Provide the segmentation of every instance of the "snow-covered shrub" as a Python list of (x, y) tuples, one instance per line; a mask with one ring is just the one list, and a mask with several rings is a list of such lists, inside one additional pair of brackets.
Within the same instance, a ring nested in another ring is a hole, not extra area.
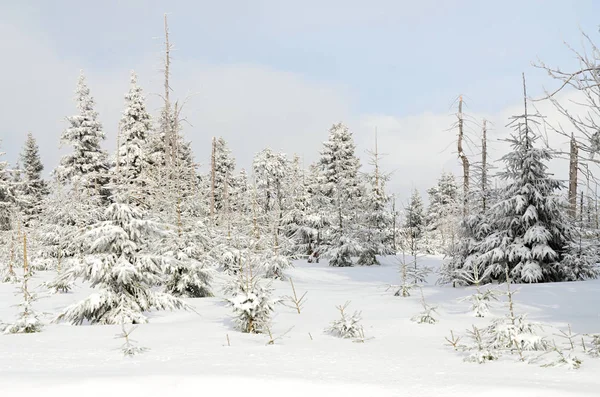
[(231, 296), (227, 301), (228, 305), (233, 309), (236, 325), (238, 329), (245, 333), (262, 333), (266, 332), (270, 322), (271, 316), (274, 311), (274, 306), (281, 300), (272, 298), (272, 294), (273, 290), (270, 284), (256, 276), (245, 275), (242, 273), (234, 282), (227, 287), (227, 290)]
[(346, 313), (347, 306), (348, 307), (350, 303), (349, 301), (342, 305), (336, 306), (340, 313), (340, 318), (332, 322), (330, 326), (325, 331), (335, 336), (342, 338), (357, 338), (364, 337), (363, 326), (359, 323), (362, 321), (361, 312), (356, 311), (351, 316)]

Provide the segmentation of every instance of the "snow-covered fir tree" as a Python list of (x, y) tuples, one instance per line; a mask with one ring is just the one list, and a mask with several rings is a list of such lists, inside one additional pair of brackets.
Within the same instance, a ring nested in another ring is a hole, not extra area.
[(372, 156), (372, 163), (374, 166), (374, 173), (365, 175), (365, 180), (364, 193), (361, 198), (361, 210), (359, 232), (359, 237), (361, 242), (362, 248), (358, 261), (358, 265), (372, 265), (379, 264), (375, 255), (384, 255), (392, 253), (393, 223), (393, 216), (389, 208), (390, 200), (389, 196), (385, 193), (385, 185), (389, 178), (389, 174), (383, 173), (380, 168), (379, 161), (379, 155), (376, 150)]
[(471, 165), (472, 184), (469, 191), (468, 206), (466, 213), (462, 210), (463, 214), (456, 230), (457, 238), (447, 247), (446, 256), (440, 270), (440, 277), (438, 281), (443, 284), (448, 283), (464, 285), (474, 284), (477, 288), (477, 292), (471, 298), (486, 304), (481, 300), (487, 292), (481, 292), (479, 288), (484, 283), (489, 281), (489, 270), (481, 264), (480, 244), (487, 237), (491, 231), (490, 219), (487, 212), (494, 201), (494, 191), (491, 187), (489, 177), (491, 168), (487, 160), (487, 135), (484, 121), (481, 148), (481, 161)]
[(404, 222), (403, 226), (404, 230), (403, 237), (402, 245), (403, 249), (409, 252), (414, 256), (424, 249), (424, 242), (426, 227), (426, 221), (423, 203), (419, 192), (415, 188), (408, 203), (404, 210)]
[[(231, 198), (225, 197), (226, 190), (229, 195), (235, 194), (235, 160), (228, 146), (226, 141), (223, 137), (215, 138), (214, 145), (214, 152), (211, 156), (211, 162), (215, 172), (211, 171), (210, 179), (211, 193), (215, 197), (210, 199), (214, 201), (214, 210), (219, 213), (224, 209), (226, 201)], [(212, 180), (214, 176), (214, 181)]]
[(352, 134), (345, 125), (339, 123), (333, 125), (329, 131), (329, 139), (323, 143), (319, 165), (320, 177), (317, 182), (321, 191), (322, 196), (328, 200), (327, 207), (329, 218), (324, 254), (330, 258), (329, 265), (334, 266), (353, 266), (351, 256), (360, 255), (362, 250), (357, 237), (356, 229), (361, 198), (362, 194), (358, 174), (360, 163), (355, 154), (355, 146)]
[(66, 118), (69, 125), (63, 132), (61, 136), (61, 144), (71, 146), (72, 152), (62, 157), (59, 166), (55, 171), (56, 176), (63, 182), (68, 182), (82, 190), (95, 190), (106, 194), (104, 187), (108, 181), (108, 156), (105, 150), (101, 148), (101, 143), (106, 138), (95, 108), (95, 102), (86, 83), (83, 73), (81, 73), (78, 81), (75, 98), (78, 110), (78, 114)]
[(286, 177), (289, 173), (289, 163), (285, 153), (274, 153), (271, 149), (267, 148), (257, 153), (254, 158), (253, 163), (254, 177), (259, 194), (257, 199), (261, 210), (265, 213), (269, 213), (275, 205), (277, 203), (281, 211), (285, 211), (284, 200), (285, 199), (284, 184)]
[(121, 178), (128, 183), (137, 184), (134, 188), (134, 193), (140, 201), (144, 200), (145, 193), (143, 189), (147, 182), (142, 177), (142, 172), (148, 168), (148, 147), (149, 137), (152, 126), (150, 116), (146, 109), (145, 98), (143, 95), (142, 90), (137, 83), (137, 78), (136, 73), (132, 72), (129, 92), (125, 96), (125, 107), (120, 122), (120, 128), (118, 140), (119, 145), (117, 154), (118, 166), (115, 172), (118, 172)]
[(491, 268), (490, 277), (503, 280), (505, 276), (504, 268), (508, 268), (511, 277), (516, 282), (524, 282), (528, 283), (585, 279), (592, 274), (591, 268), (595, 264), (574, 268), (565, 259), (567, 248), (573, 241), (573, 229), (557, 194), (562, 184), (547, 173), (547, 163), (552, 157), (552, 153), (549, 149), (535, 146), (540, 136), (531, 128), (534, 123), (526, 111), (523, 115), (513, 119), (514, 133), (508, 141), (513, 149), (502, 158), (506, 169), (499, 175), (506, 185), (501, 191), (499, 201), (490, 208), (489, 215), (492, 231), (481, 244), (482, 265)]
[(115, 193), (104, 215), (104, 220), (94, 225), (83, 235), (89, 242), (89, 248), (81, 262), (74, 265), (62, 275), (66, 278), (78, 278), (89, 283), (96, 291), (85, 299), (66, 308), (57, 316), (56, 321), (64, 320), (77, 325), (87, 321), (100, 324), (143, 323), (148, 322), (144, 312), (154, 309), (158, 310), (186, 308), (187, 306), (181, 299), (167, 293), (156, 291), (154, 287), (163, 283), (163, 265), (172, 258), (154, 252), (150, 245), (153, 237), (159, 236), (164, 232), (159, 224), (148, 219), (147, 210), (131, 204), (132, 199), (127, 184), (117, 184), (113, 189)]
[(312, 246), (315, 236), (315, 230), (310, 223), (311, 201), (311, 195), (309, 189), (309, 179), (301, 165), (300, 158), (298, 155), (294, 155), (285, 184), (287, 185), (286, 194), (287, 211), (283, 214), (282, 225), (283, 232), (290, 242), (290, 246), (287, 253), (291, 256), (296, 257), (312, 254)]
[(46, 182), (41, 175), (44, 168), (39, 155), (39, 149), (36, 141), (32, 134), (28, 133), (27, 138), (21, 156), (21, 161), (23, 169), (21, 182), (18, 187), (19, 189), (19, 205), (23, 215), (23, 222), (26, 227), (34, 224), (39, 218), (41, 211), (41, 202), (48, 193), (48, 188)]
[(455, 242), (459, 220), (460, 208), (460, 200), (458, 190), (454, 176), (450, 173), (442, 173), (441, 177), (437, 180), (437, 185), (429, 189), (427, 192), (429, 196), (429, 204), (426, 217), (427, 230), (432, 240), (433, 247), (436, 251), (443, 252), (447, 247)]
[(5, 153), (0, 151), (0, 231), (6, 231), (10, 229), (10, 213), (14, 203), (14, 199), (11, 190), (11, 179), (9, 173), (7, 161), (1, 160)]

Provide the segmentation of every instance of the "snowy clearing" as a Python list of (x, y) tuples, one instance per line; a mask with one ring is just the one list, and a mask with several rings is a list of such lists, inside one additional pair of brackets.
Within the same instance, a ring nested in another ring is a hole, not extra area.
[[(300, 261), (288, 272), (299, 294), (307, 292), (305, 305), (301, 314), (290, 308), (278, 304), (271, 331), (277, 337), (293, 327), (289, 333), (268, 347), (268, 336), (243, 334), (233, 328), (231, 311), (220, 297), (187, 300), (199, 313), (181, 311), (150, 313), (150, 323), (139, 326), (131, 337), (150, 351), (125, 359), (119, 349), (122, 341), (113, 337), (121, 331), (119, 326), (95, 326), (47, 325), (41, 333), (0, 336), (0, 388), (2, 396), (22, 395), (99, 396), (112, 392), (130, 396), (150, 396), (187, 391), (218, 392), (223, 396), (260, 391), (262, 396), (353, 395), (399, 396), (461, 396), (477, 394), (483, 396), (597, 396), (600, 385), (600, 360), (584, 356), (582, 369), (546, 368), (519, 362), (512, 357), (481, 365), (463, 362), (462, 357), (443, 343), (450, 330), (462, 332), (473, 324), (484, 326), (491, 318), (474, 318), (468, 311), (468, 304), (456, 299), (469, 294), (464, 288), (434, 286), (435, 274), (423, 289), (426, 301), (439, 307), (438, 324), (415, 324), (409, 319), (421, 310), (419, 293), (407, 298), (396, 297), (385, 287), (398, 282), (398, 268), (389, 257), (380, 267), (329, 268), (325, 260), (316, 265)], [(558, 327), (565, 327), (568, 322), (576, 333), (600, 331), (600, 280), (582, 282), (524, 285), (516, 296), (516, 311), (529, 313), (530, 319)], [(350, 300), (349, 311), (362, 311), (366, 343), (357, 343), (327, 335), (323, 330), (340, 315), (335, 307)], [(64, 307), (86, 296), (90, 291), (86, 286), (77, 286), (73, 293), (52, 295), (37, 302), (35, 307), (46, 314), (46, 321)], [(14, 296), (15, 285), (0, 283), (0, 320), (7, 322), (16, 316), (19, 297)], [(276, 296), (291, 295), (290, 282), (275, 281)], [(40, 271), (33, 279), (35, 284), (50, 279), (54, 273)], [(439, 268), (440, 257), (427, 257), (421, 264)], [(504, 314), (503, 305), (495, 304), (493, 315)], [(547, 335), (556, 332), (546, 327)], [(227, 334), (232, 345), (227, 347)]]

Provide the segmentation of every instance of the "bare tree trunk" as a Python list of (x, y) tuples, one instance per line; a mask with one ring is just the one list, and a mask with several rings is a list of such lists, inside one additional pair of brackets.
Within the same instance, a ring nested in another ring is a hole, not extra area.
[(577, 199), (578, 175), (578, 146), (573, 134), (572, 133), (570, 144), (570, 151), (569, 174), (569, 187), (568, 191), (569, 211), (570, 216), (574, 219), (576, 216)]
[(394, 195), (392, 203), (393, 227), (393, 244), (394, 256), (397, 252), (397, 247), (396, 238), (397, 240), (396, 231), (396, 198)]
[(375, 130), (375, 150), (374, 154), (375, 174), (375, 187), (377, 192), (379, 192), (379, 157), (378, 148), (377, 131), (377, 127)]
[(27, 249), (27, 237), (26, 233), (23, 233), (23, 263), (24, 273), (24, 277), (27, 277), (29, 270), (28, 258)]
[(463, 149), (464, 132), (463, 130), (464, 124), (462, 108), (463, 106), (463, 99), (461, 94), (459, 101), (459, 105), (457, 117), (458, 117), (458, 139), (457, 143), (458, 155), (462, 162), (463, 168), (463, 214), (465, 217), (468, 213), (468, 204), (469, 182), (469, 161)]
[(487, 120), (483, 119), (482, 144), (482, 157), (481, 180), (482, 204), (482, 210), (484, 213), (487, 209)]
[(216, 139), (217, 138), (213, 137), (212, 142), (211, 168), (211, 203), (210, 212), (211, 218), (214, 217), (215, 211), (215, 172), (216, 164), (215, 166), (216, 158)]
[(165, 13), (164, 18), (165, 44), (165, 57), (164, 80), (164, 115), (166, 122), (164, 134), (165, 156), (165, 163), (171, 165), (174, 161), (174, 149), (176, 137), (175, 136), (176, 132), (173, 127), (173, 119), (174, 115), (172, 114), (170, 98), (170, 85), (169, 81), (170, 75), (170, 54), (172, 47), (169, 40), (169, 33), (167, 15)]

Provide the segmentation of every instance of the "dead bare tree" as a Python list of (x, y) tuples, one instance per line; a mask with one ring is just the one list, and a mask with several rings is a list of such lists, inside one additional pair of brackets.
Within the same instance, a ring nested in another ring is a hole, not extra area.
[(569, 170), (569, 187), (568, 191), (569, 211), (570, 216), (574, 219), (576, 216), (576, 208), (578, 180), (578, 145), (574, 135), (572, 133), (570, 143)]
[(487, 168), (487, 120), (484, 119), (483, 122), (481, 147), (482, 149), (481, 157), (482, 161), (481, 170), (481, 182), (482, 204), (482, 210), (484, 213), (487, 209), (487, 185), (488, 181)]
[[(582, 32), (584, 42), (582, 51), (577, 50), (565, 43), (567, 47), (579, 62), (579, 68), (572, 71), (565, 71), (558, 67), (551, 67), (541, 61), (533, 65), (546, 71), (550, 77), (560, 82), (559, 87), (550, 92), (546, 90), (544, 96), (533, 101), (549, 101), (554, 107), (569, 123), (566, 127), (559, 123), (547, 126), (553, 131), (569, 139), (570, 145), (569, 153), (558, 153), (569, 158), (569, 213), (574, 219), (576, 215), (577, 193), (578, 184), (577, 180), (578, 172), (586, 168), (586, 173), (589, 169), (589, 164), (600, 164), (600, 160), (594, 157), (600, 152), (600, 50), (586, 33)], [(578, 97), (569, 101), (559, 97), (559, 93), (566, 93), (567, 89), (572, 89)], [(596, 180), (592, 173), (591, 178)]]
[(211, 218), (214, 218), (215, 210), (215, 185), (216, 163), (215, 165), (216, 159), (216, 139), (214, 136), (212, 139), (212, 143), (211, 166), (211, 203), (210, 212)]
[(458, 111), (457, 115), (458, 121), (458, 137), (457, 142), (458, 156), (462, 162), (463, 170), (463, 216), (466, 216), (468, 213), (468, 205), (469, 183), (469, 170), (470, 166), (468, 158), (463, 149), (464, 131), (463, 104), (463, 99), (462, 94), (459, 99)]

